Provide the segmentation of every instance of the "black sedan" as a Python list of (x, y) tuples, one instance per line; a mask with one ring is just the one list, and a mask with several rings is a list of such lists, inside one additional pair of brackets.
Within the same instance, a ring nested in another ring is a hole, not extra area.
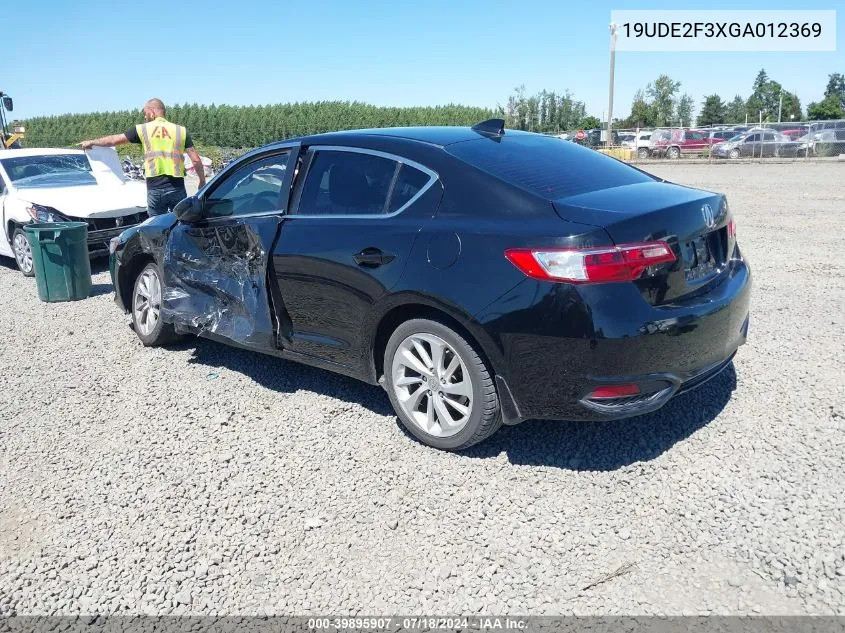
[(655, 411), (675, 395), (709, 379), (726, 367), (747, 336), (751, 275), (737, 244), (734, 220), (723, 195), (671, 184), (590, 149), (541, 135), (507, 130), (499, 119), (468, 128), (381, 129), (331, 133), (275, 143), (244, 155), (169, 214), (150, 219), (112, 241), (112, 273), (118, 305), (131, 314), (136, 333), (145, 345), (161, 345), (187, 333), (313, 365), (384, 386), (401, 422), (423, 443), (455, 451), (486, 439), (502, 425), (530, 419), (609, 420)]

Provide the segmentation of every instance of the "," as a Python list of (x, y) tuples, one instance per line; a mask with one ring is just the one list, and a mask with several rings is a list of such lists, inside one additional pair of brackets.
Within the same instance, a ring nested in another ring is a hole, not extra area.
[(143, 222), (112, 241), (111, 271), (118, 305), (131, 314), (135, 330), (145, 345), (162, 345), (184, 334), (195, 334), (241, 347), (318, 366), (385, 387), (401, 423), (425, 444), (454, 451), (486, 439), (502, 425), (530, 419), (608, 420), (652, 412), (677, 394), (707, 380), (729, 365), (748, 330), (751, 275), (737, 243), (735, 224), (724, 195), (671, 184), (592, 150), (541, 135), (505, 130), (498, 119), (470, 128), (416, 128), (348, 131), (306, 137), (268, 145), (239, 158), (173, 212)]
[(80, 150), (48, 149), (3, 150), (0, 154), (0, 211), (3, 215), (0, 230), (0, 255), (14, 257), (20, 271), (27, 276), (34, 275), (32, 251), (23, 227), (32, 223), (80, 221), (88, 224), (87, 235), (89, 254), (94, 255), (107, 255), (109, 241), (123, 231), (147, 218), (145, 185), (129, 180), (124, 174), (115, 151), (111, 149), (99, 149), (88, 154)]

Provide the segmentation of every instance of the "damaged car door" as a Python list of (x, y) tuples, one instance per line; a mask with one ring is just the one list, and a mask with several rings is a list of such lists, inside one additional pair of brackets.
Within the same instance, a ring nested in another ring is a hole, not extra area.
[(170, 234), (163, 261), (164, 285), (162, 296), (162, 318), (181, 331), (218, 339), (256, 350), (276, 350), (277, 323), (268, 294), (267, 279), (269, 258), (288, 204), (292, 178), (299, 151), (298, 144), (273, 149), (245, 160), (217, 179), (196, 198), (188, 200), (192, 208), (188, 213), (178, 214), (180, 220)]

